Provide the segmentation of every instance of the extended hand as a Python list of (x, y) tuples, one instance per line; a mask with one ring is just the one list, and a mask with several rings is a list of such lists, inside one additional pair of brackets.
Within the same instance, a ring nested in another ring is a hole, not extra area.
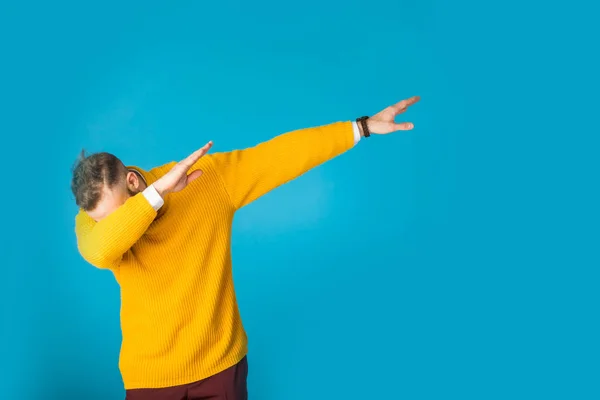
[(196, 170), (188, 175), (187, 173), (192, 166), (203, 156), (207, 153), (212, 146), (212, 140), (204, 146), (176, 164), (173, 168), (153, 184), (155, 188), (162, 197), (169, 193), (177, 192), (183, 189), (191, 182), (201, 176), (203, 172), (200, 170)]
[[(411, 122), (396, 123), (395, 118), (406, 111), (408, 107), (414, 104), (420, 100), (420, 96), (415, 96), (408, 99), (403, 100), (396, 104), (388, 107), (368, 119), (367, 123), (370, 133), (375, 134), (386, 134), (402, 130), (412, 130), (414, 126)], [(359, 125), (362, 134), (362, 128), (359, 123)]]

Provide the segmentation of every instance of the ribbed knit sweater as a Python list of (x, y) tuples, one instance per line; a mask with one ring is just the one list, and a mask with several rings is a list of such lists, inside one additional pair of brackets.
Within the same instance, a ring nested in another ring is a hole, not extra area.
[[(97, 223), (82, 209), (76, 217), (76, 233), (79, 250), (84, 259), (96, 267), (112, 271), (120, 287), (122, 340), (119, 365), (125, 389), (169, 387), (197, 381), (221, 372), (240, 361), (247, 353), (247, 337), (241, 321), (233, 285), (230, 240), (234, 213), (260, 196), (353, 147), (353, 131), (351, 122), (340, 122), (329, 125), (286, 133), (251, 148), (207, 155), (200, 159), (191, 170), (200, 169), (205, 173), (180, 192), (167, 195), (163, 207), (156, 212), (141, 192), (132, 196), (118, 209)], [(174, 162), (146, 171), (132, 166), (150, 185), (174, 166)]]

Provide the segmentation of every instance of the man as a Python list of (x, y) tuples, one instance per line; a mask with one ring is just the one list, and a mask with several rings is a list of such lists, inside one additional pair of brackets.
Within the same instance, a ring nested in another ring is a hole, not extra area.
[(211, 142), (178, 163), (174, 162), (146, 171), (136, 167), (127, 167), (116, 157), (105, 152), (80, 159), (73, 172), (72, 189), (80, 210), (75, 220), (78, 248), (83, 258), (96, 267), (112, 271), (121, 288), (121, 318), (122, 342), (119, 365), (128, 399), (180, 400), (219, 399), (238, 400), (247, 398), (247, 338), (241, 322), (233, 285), (230, 246), (231, 229), (234, 213), (260, 196), (350, 149), (363, 137), (413, 129), (412, 123), (396, 123), (394, 118), (420, 99), (413, 97), (387, 108), (370, 118), (362, 117), (353, 122), (342, 122), (287, 133), (251, 148), (207, 155)]

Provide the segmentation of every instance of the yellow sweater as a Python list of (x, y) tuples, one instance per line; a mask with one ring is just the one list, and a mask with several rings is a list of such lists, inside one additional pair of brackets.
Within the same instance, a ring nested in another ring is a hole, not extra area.
[[(76, 232), (79, 250), (84, 259), (96, 267), (111, 270), (120, 286), (122, 343), (119, 366), (126, 389), (168, 387), (197, 381), (216, 374), (239, 362), (247, 353), (247, 340), (237, 305), (232, 278), (230, 242), (232, 223), (235, 211), (266, 193), (351, 148), (354, 143), (351, 122), (340, 122), (329, 125), (290, 132), (248, 149), (212, 154), (202, 157), (192, 169), (202, 169), (204, 174), (182, 191), (165, 196), (165, 205), (156, 212), (141, 193), (132, 197), (116, 211), (97, 223), (83, 210), (76, 217)], [(169, 170), (175, 162), (146, 171), (132, 167), (142, 174), (149, 185)]]

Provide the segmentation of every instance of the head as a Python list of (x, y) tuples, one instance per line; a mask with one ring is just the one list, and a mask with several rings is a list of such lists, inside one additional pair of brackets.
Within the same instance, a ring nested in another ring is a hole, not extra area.
[(121, 206), (130, 197), (135, 195), (147, 187), (143, 179), (136, 171), (129, 170), (116, 156), (105, 152), (92, 154), (87, 157), (83, 150), (73, 169), (71, 188), (78, 206), (85, 211), (96, 221), (101, 220)]

